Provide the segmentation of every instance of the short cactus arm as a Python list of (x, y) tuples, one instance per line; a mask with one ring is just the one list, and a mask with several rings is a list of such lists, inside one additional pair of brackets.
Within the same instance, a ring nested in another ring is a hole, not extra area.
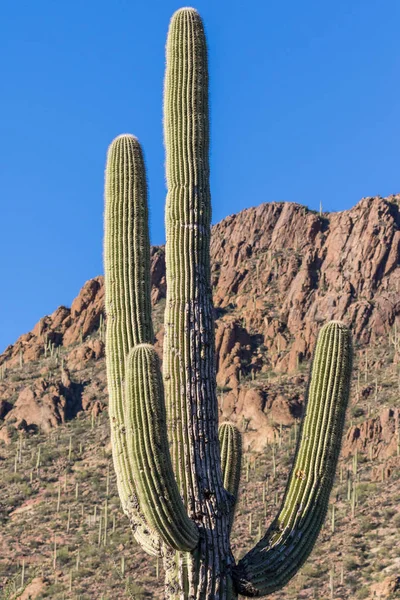
[(348, 403), (352, 363), (352, 347), (350, 331), (341, 323), (332, 321), (322, 328), (318, 337), (312, 368), (312, 372), (302, 429), (294, 463), (280, 512), (262, 540), (240, 560), (234, 572), (235, 589), (241, 594), (248, 597), (261, 597), (282, 588), (300, 568), (311, 552), (325, 518), (339, 454), (346, 410)]
[(240, 431), (231, 423), (225, 422), (220, 425), (219, 430), (219, 436), (221, 456), (221, 464), (224, 486), (227, 491), (232, 495), (233, 503), (232, 512), (230, 520), (230, 527), (232, 526), (234, 514), (234, 510), (238, 497), (241, 471), (242, 451), (242, 441)]
[(126, 418), (128, 449), (132, 463), (133, 475), (140, 506), (150, 527), (158, 533), (162, 540), (172, 548), (183, 551), (190, 551), (197, 545), (199, 537), (197, 528), (188, 517), (177, 487), (173, 472), (167, 436), (164, 396), (159, 359), (153, 346), (148, 344), (140, 344), (132, 349), (128, 357), (126, 387)]

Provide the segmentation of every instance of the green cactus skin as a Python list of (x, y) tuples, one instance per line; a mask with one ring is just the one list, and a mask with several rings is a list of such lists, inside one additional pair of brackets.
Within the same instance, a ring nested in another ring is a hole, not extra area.
[[(237, 497), (240, 472), (240, 434), (232, 425), (222, 424), (219, 435), (214, 356), (214, 325), (210, 272), (210, 224), (208, 86), (206, 42), (201, 18), (193, 8), (177, 10), (171, 21), (168, 35), (164, 106), (164, 119), (168, 192), (166, 212), (166, 257), (167, 291), (163, 369), (163, 382), (153, 344), (150, 293), (150, 271), (146, 181), (143, 158), (139, 143), (133, 136), (120, 136), (109, 147), (106, 176), (105, 243), (104, 247), (107, 323), (106, 350), (112, 449), (119, 493), (124, 511), (129, 518), (137, 541), (150, 553), (162, 556), (166, 573), (165, 592), (169, 600), (235, 600), (239, 593), (250, 598), (269, 594), (284, 586), (309, 556), (325, 517), (339, 453), (350, 386), (352, 351), (350, 331), (341, 323), (331, 321), (320, 331), (314, 356), (306, 410), (294, 462), (280, 512), (260, 542), (235, 567), (228, 540), (234, 512), (233, 497)], [(167, 428), (170, 436), (171, 455), (168, 450)]]
[(239, 562), (234, 573), (234, 581), (237, 592), (248, 597), (258, 597), (267, 595), (283, 587), (300, 568), (311, 552), (327, 513), (330, 493), (332, 488), (340, 449), (345, 416), (349, 395), (352, 364), (352, 346), (350, 331), (340, 322), (331, 321), (322, 328), (319, 334), (313, 361), (311, 379), (308, 392), (308, 398), (296, 455), (280, 512), (260, 542)]
[[(159, 554), (161, 539), (177, 549), (190, 550), (196, 546), (198, 538), (197, 528), (188, 518), (174, 480), (165, 428), (163, 436), (158, 437), (160, 426), (150, 433), (145, 426), (150, 413), (165, 424), (165, 409), (159, 364), (148, 348), (154, 337), (151, 319), (150, 284), (150, 248), (148, 230), (147, 188), (142, 150), (137, 139), (128, 134), (115, 139), (110, 146), (107, 159), (105, 205), (105, 239), (104, 254), (107, 321), (106, 354), (112, 446), (119, 493), (124, 511), (130, 520), (136, 539), (151, 554)], [(152, 458), (162, 452), (162, 458), (145, 465), (141, 464), (138, 448), (146, 447), (150, 453), (150, 444), (153, 448)], [(148, 489), (140, 476), (140, 467), (147, 469), (147, 485), (158, 491), (160, 495), (149, 497)], [(151, 372), (143, 378), (143, 360)], [(127, 359), (132, 368), (125, 373)], [(140, 370), (135, 379), (135, 364)], [(138, 394), (138, 380), (143, 383)], [(157, 519), (148, 517), (157, 513)]]
[(241, 471), (242, 453), (242, 440), (240, 432), (232, 423), (226, 422), (220, 425), (219, 430), (219, 437), (221, 456), (221, 463), (224, 487), (232, 496), (234, 507), (231, 514), (230, 525), (230, 530), (232, 526), (234, 515), (234, 509), (236, 505), (238, 497)]

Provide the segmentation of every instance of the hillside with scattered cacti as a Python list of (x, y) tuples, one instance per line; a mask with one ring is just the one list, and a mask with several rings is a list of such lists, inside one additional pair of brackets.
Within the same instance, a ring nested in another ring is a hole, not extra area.
[[(212, 228), (212, 279), (216, 321), (217, 377), (220, 420), (234, 422), (242, 432), (244, 456), (232, 537), (233, 552), (238, 559), (258, 540), (279, 509), (291, 465), (303, 409), (307, 375), (318, 329), (325, 320), (341, 319), (351, 327), (354, 339), (354, 363), (350, 402), (340, 460), (326, 520), (311, 557), (285, 589), (268, 596), (274, 600), (329, 598), (338, 600), (400, 597), (400, 566), (397, 548), (400, 543), (400, 399), (399, 196), (364, 199), (347, 212), (320, 215), (297, 204), (267, 203), (226, 218)], [(0, 356), (0, 481), (3, 492), (0, 498), (0, 598), (82, 598), (161, 598), (163, 587), (161, 564), (144, 554), (133, 538), (120, 506), (111, 456), (104, 350), (105, 321), (103, 277), (88, 281), (70, 307), (60, 307), (23, 335)], [(151, 248), (151, 291), (156, 348), (161, 357), (166, 287), (163, 247)]]

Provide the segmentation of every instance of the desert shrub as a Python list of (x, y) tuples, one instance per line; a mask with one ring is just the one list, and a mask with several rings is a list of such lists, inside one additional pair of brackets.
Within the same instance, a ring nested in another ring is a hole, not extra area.
[(357, 570), (359, 567), (360, 566), (356, 558), (356, 557), (351, 556), (346, 559), (345, 558), (344, 564), (345, 570), (350, 571)]
[(369, 598), (370, 596), (369, 588), (366, 586), (362, 586), (356, 593), (356, 598), (359, 600), (361, 600)]

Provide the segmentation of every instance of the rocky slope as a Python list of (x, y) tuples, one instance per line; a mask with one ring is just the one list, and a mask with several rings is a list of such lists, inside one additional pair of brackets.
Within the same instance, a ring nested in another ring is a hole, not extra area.
[[(230, 340), (238, 336), (255, 333), (268, 350), (268, 359), (273, 366), (283, 370), (295, 370), (298, 361), (309, 357), (319, 324), (331, 318), (345, 320), (352, 328), (357, 340), (368, 343), (389, 332), (400, 309), (399, 283), (400, 239), (400, 194), (386, 198), (363, 198), (352, 210), (320, 215), (294, 203), (277, 203), (263, 204), (226, 218), (212, 228), (211, 255), (215, 305), (219, 316), (230, 314), (229, 323), (240, 317), (243, 332), (236, 328), (233, 334), (226, 334)], [(50, 316), (43, 318), (32, 331), (22, 336), (0, 356), (0, 363), (16, 364), (21, 351), (25, 361), (37, 359), (43, 354), (44, 339), (66, 348), (98, 327), (104, 300), (103, 278), (97, 277), (86, 283), (70, 308), (60, 307)], [(152, 266), (153, 302), (157, 303), (166, 296), (164, 248), (152, 247)]]
[[(396, 316), (400, 315), (400, 268), (400, 195), (384, 198), (364, 198), (352, 210), (320, 215), (302, 206), (289, 203), (264, 204), (229, 217), (213, 227), (211, 245), (213, 286), (217, 320), (216, 331), (217, 383), (222, 389), (230, 391), (224, 398), (223, 409), (225, 417), (250, 419), (257, 430), (264, 423), (264, 433), (269, 440), (274, 434), (265, 421), (265, 408), (275, 423), (289, 424), (300, 412), (301, 397), (291, 397), (288, 401), (269, 393), (266, 386), (248, 396), (240, 383), (247, 378), (268, 380), (268, 372), (295, 373), (310, 357), (318, 329), (323, 322), (330, 319), (343, 320), (351, 326), (356, 343), (371, 346), (393, 335)], [(104, 343), (98, 339), (89, 339), (104, 320), (104, 286), (102, 277), (96, 277), (85, 284), (70, 308), (61, 306), (52, 315), (42, 318), (32, 331), (23, 335), (0, 356), (0, 364), (7, 369), (43, 358), (47, 352), (55, 354), (65, 350), (63, 365), (74, 372), (82, 363), (104, 356)], [(161, 356), (163, 332), (161, 317), (166, 290), (164, 251), (163, 247), (153, 247), (151, 257), (152, 297), (156, 315), (157, 346)], [(37, 412), (35, 397), (40, 397), (45, 390), (19, 392), (13, 410), (5, 418), (19, 423)], [(52, 423), (65, 420), (71, 405), (62, 401), (69, 386), (47, 393), (48, 401), (41, 399), (42, 404), (52, 404), (54, 415), (43, 418), (48, 422), (32, 424), (48, 429)], [(0, 387), (1, 412), (6, 413), (11, 387), (5, 381)]]
[[(391, 482), (394, 499), (399, 468), (400, 383), (398, 366), (400, 357), (400, 297), (398, 292), (400, 275), (400, 195), (387, 198), (365, 198), (349, 211), (320, 215), (297, 204), (283, 203), (264, 204), (229, 217), (213, 227), (211, 248), (213, 289), (216, 318), (216, 356), (221, 418), (234, 420), (243, 431), (246, 451), (261, 454), (257, 485), (267, 480), (263, 458), (267, 443), (276, 447), (278, 472), (282, 463), (282, 479), (276, 478), (274, 495), (282, 492), (288, 464), (286, 453), (292, 446), (292, 436), (302, 412), (308, 367), (318, 329), (323, 322), (332, 318), (343, 320), (351, 326), (356, 343), (356, 362), (350, 410), (342, 453), (343, 468), (357, 456), (367, 464), (361, 469), (370, 484), (386, 479)], [(89, 427), (81, 441), (84, 445), (93, 433), (93, 422), (103, 423), (101, 436), (91, 441), (92, 453), (87, 458), (89, 464), (104, 468), (94, 455), (108, 444), (107, 404), (104, 357), (104, 289), (102, 276), (86, 282), (71, 308), (60, 307), (52, 314), (41, 319), (31, 332), (23, 335), (0, 356), (0, 461), (16, 472), (22, 449), (13, 463), (17, 444), (23, 438), (25, 443), (48, 445), (58, 431), (69, 430), (69, 436), (87, 420)], [(161, 356), (163, 336), (162, 318), (166, 293), (164, 248), (153, 246), (151, 256), (152, 297), (157, 349)], [(12, 544), (12, 516), (16, 507), (0, 499), (0, 513), (9, 534), (0, 534), (0, 566)], [(58, 455), (57, 443), (49, 453), (48, 473), (43, 478), (58, 482), (66, 466)], [(40, 503), (43, 490), (31, 480), (29, 489)], [(384, 582), (366, 578), (365, 595), (373, 582), (379, 594)], [(358, 530), (353, 521), (344, 519), (341, 532)], [(354, 587), (348, 586), (337, 598), (354, 598)], [(395, 573), (389, 569), (387, 586), (396, 589)], [(22, 494), (16, 491), (20, 506), (26, 505)], [(312, 598), (311, 591), (295, 597)], [(248, 506), (244, 505), (238, 515), (247, 514)], [(257, 491), (252, 501), (256, 513)], [(86, 492), (91, 494), (89, 474)], [(28, 557), (26, 548), (19, 553)], [(115, 514), (119, 511), (116, 497)]]

